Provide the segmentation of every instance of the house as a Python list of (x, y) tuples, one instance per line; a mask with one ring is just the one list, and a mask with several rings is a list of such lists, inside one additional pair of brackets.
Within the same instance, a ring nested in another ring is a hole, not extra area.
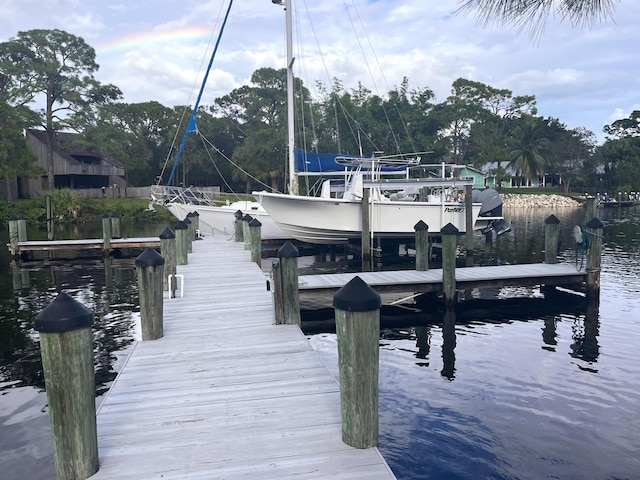
[[(558, 185), (562, 183), (561, 175), (555, 174), (545, 173), (534, 179), (527, 179), (522, 176), (511, 166), (509, 161), (501, 162), (500, 166), (504, 171), (505, 175), (501, 181), (501, 186), (507, 188), (517, 188), (540, 187), (544, 187), (552, 185)], [(488, 188), (495, 188), (498, 184), (497, 172), (498, 164), (497, 162), (486, 163), (482, 168), (482, 172), (486, 172), (485, 186)]]
[[(56, 132), (53, 150), (53, 160), (54, 182), (55, 188), (79, 189), (108, 187), (112, 186), (123, 187), (127, 186), (125, 167), (116, 159), (109, 155), (102, 154), (95, 149), (82, 144), (82, 136), (76, 133), (62, 132)], [(47, 136), (44, 130), (29, 129), (25, 132), (27, 149), (37, 157), (36, 165), (47, 171)], [(43, 196), (48, 189), (48, 180), (46, 174), (36, 178), (18, 177), (18, 191), (20, 196), (24, 198), (31, 198)]]
[(464, 178), (469, 178), (473, 179), (473, 189), (483, 189), (486, 187), (486, 183), (485, 179), (487, 174), (480, 170), (473, 167), (467, 165), (458, 169), (458, 176)]

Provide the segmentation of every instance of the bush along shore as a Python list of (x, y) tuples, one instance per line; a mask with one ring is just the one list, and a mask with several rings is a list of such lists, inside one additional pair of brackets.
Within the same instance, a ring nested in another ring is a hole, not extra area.
[(556, 208), (577, 207), (582, 206), (580, 202), (570, 197), (553, 194), (510, 194), (502, 194), (503, 206), (506, 208), (530, 208), (551, 207)]

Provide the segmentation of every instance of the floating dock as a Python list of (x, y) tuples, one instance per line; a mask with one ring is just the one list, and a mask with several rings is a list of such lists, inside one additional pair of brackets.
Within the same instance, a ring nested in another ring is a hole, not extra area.
[(391, 479), (395, 477), (377, 448), (355, 449), (342, 442), (339, 385), (296, 325), (274, 325), (272, 295), (266, 288), (265, 274), (250, 258), (242, 243), (231, 242), (221, 237), (205, 237), (202, 241), (194, 242), (188, 265), (177, 266), (178, 274), (184, 276), (184, 298), (164, 299), (164, 336), (158, 340), (137, 342), (98, 410), (97, 422), (100, 469), (91, 479), (226, 479), (248, 478), (267, 479), (312, 478)]

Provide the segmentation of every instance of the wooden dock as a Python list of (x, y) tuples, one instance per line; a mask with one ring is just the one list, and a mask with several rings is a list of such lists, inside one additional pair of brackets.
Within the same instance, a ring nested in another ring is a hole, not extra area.
[[(587, 281), (587, 274), (585, 270), (577, 271), (575, 265), (566, 263), (562, 264), (528, 264), (456, 268), (455, 273), (457, 289), (515, 286), (549, 285), (564, 286), (570, 285), (578, 286)], [(432, 292), (442, 290), (442, 269), (431, 269), (427, 271), (404, 270), (400, 271), (388, 271), (308, 275), (299, 276), (299, 290), (306, 293), (317, 291), (329, 292), (338, 290), (357, 275), (377, 292), (404, 292), (409, 291)]]
[[(75, 240), (69, 239), (67, 240), (57, 240), (25, 241), (17, 242), (17, 248), (15, 254), (19, 255), (24, 252), (39, 251), (79, 250), (92, 250), (104, 248), (104, 239), (79, 239)], [(110, 239), (110, 249), (145, 248), (149, 247), (156, 248), (160, 246), (160, 237), (134, 237), (130, 238), (117, 238)]]
[(178, 274), (184, 275), (184, 298), (164, 299), (164, 338), (136, 343), (128, 359), (99, 408), (97, 420), (100, 469), (91, 479), (217, 479), (256, 478), (263, 479), (308, 478), (395, 479), (377, 448), (355, 449), (342, 442), (339, 385), (297, 326), (274, 325), (271, 293), (267, 291), (265, 275), (239, 243), (230, 242), (220, 237), (208, 237), (195, 243), (187, 265), (178, 267)]

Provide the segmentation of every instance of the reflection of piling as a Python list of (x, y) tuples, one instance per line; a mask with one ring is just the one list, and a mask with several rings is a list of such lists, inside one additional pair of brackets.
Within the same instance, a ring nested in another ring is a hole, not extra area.
[(557, 257), (558, 249), (558, 226), (560, 222), (555, 215), (550, 215), (545, 221), (545, 263), (550, 264), (554, 264), (558, 263)]
[(255, 263), (259, 266), (261, 266), (261, 228), (262, 224), (256, 217), (249, 222), (250, 241), (251, 261)]
[(285, 324), (294, 325), (300, 325), (301, 320), (300, 317), (297, 262), (299, 252), (291, 242), (287, 241), (277, 252), (280, 263), (281, 284), (283, 303), (283, 315)]
[(443, 367), (441, 371), (441, 375), (451, 380), (455, 377), (455, 352), (456, 342), (455, 325), (456, 317), (454, 308), (448, 307), (444, 312), (442, 332), (443, 334), (442, 355), (443, 363)]
[(599, 219), (594, 217), (586, 225), (586, 229), (589, 234), (589, 248), (587, 252), (586, 259), (587, 285), (587, 298), (594, 300), (599, 299), (600, 289), (601, 250), (602, 246), (603, 224)]
[(414, 227), (415, 233), (416, 255), (416, 271), (429, 271), (429, 255), (428, 226), (424, 221), (420, 220)]
[(380, 316), (381, 299), (379, 295), (357, 276), (336, 293), (333, 300), (335, 311), (336, 330), (338, 346), (341, 398), (342, 432), (343, 442), (355, 448), (369, 448), (377, 445), (379, 424), (378, 403), (379, 392), (378, 387)]
[(418, 352), (416, 354), (417, 358), (425, 359), (429, 355), (430, 349), (430, 334), (429, 327), (425, 326), (415, 326), (414, 328), (416, 336), (416, 347), (418, 348)]
[(186, 224), (182, 221), (178, 221), (174, 226), (174, 230), (176, 238), (176, 265), (187, 265), (188, 261), (187, 243), (188, 241), (187, 237), (188, 231), (187, 233), (188, 228)]
[(72, 480), (88, 478), (97, 472), (99, 467), (95, 403), (95, 380), (93, 354), (93, 338), (91, 328), (93, 321), (93, 313), (63, 292), (41, 312), (35, 318), (34, 327), (40, 334), (40, 345), (51, 426), (56, 474), (57, 480)]
[(234, 215), (235, 217), (234, 228), (235, 238), (236, 242), (244, 242), (243, 227), (243, 218), (244, 216), (241, 210), (237, 210)]
[(175, 286), (175, 280), (173, 283), (173, 288), (170, 290), (169, 280), (169, 276), (175, 276), (177, 272), (176, 259), (176, 237), (172, 230), (167, 227), (163, 231), (159, 236), (160, 240), (160, 252), (165, 261), (163, 280), (163, 290), (172, 292), (171, 298), (174, 298)]
[(164, 267), (165, 261), (163, 257), (152, 248), (147, 248), (135, 259), (139, 290), (139, 296), (141, 320), (142, 340), (154, 340), (163, 337), (163, 285)]
[(442, 243), (442, 285), (445, 304), (454, 304), (456, 301), (456, 281), (455, 277), (457, 237), (459, 230), (450, 223), (441, 229)]
[(103, 252), (104, 256), (108, 256), (110, 251), (110, 243), (112, 235), (111, 226), (111, 218), (109, 215), (105, 214), (102, 219), (103, 243)]
[(586, 219), (588, 220), (592, 218), (597, 218), (597, 214), (598, 198), (594, 197), (588, 197), (586, 200)]

